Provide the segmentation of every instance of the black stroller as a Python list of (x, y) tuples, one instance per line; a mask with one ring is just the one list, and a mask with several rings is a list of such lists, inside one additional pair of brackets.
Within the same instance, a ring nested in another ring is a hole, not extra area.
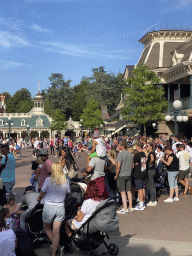
[(161, 163), (156, 170), (156, 174), (154, 178), (155, 182), (155, 186), (157, 190), (157, 194), (159, 197), (161, 193), (168, 194), (169, 192), (169, 191), (168, 174), (167, 169), (165, 165)]
[(93, 214), (80, 228), (80, 229), (74, 231), (72, 235), (72, 240), (74, 243), (80, 250), (85, 251), (90, 251), (90, 256), (95, 256), (99, 255), (95, 250), (96, 249), (102, 244), (104, 244), (107, 249), (107, 252), (103, 252), (101, 255), (114, 255), (114, 256), (118, 255), (119, 249), (117, 245), (112, 243), (108, 245), (105, 240), (104, 238), (106, 237), (109, 239), (107, 232), (111, 232), (117, 230), (119, 226), (119, 221), (116, 215), (117, 205), (115, 200), (113, 199), (107, 199), (99, 204), (96, 209), (96, 210)]

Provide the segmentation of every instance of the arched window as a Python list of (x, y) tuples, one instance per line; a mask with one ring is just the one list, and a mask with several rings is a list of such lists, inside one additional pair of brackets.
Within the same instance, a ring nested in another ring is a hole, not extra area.
[(21, 126), (25, 126), (26, 124), (26, 122), (23, 118), (21, 121)]
[(36, 127), (42, 127), (43, 125), (43, 120), (39, 117), (36, 121)]
[(4, 123), (2, 119), (0, 119), (0, 126), (3, 126)]

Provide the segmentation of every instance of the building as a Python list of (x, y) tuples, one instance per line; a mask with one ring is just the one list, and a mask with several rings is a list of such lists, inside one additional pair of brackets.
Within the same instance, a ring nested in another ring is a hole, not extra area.
[[(184, 123), (184, 122), (179, 123), (179, 133), (188, 136), (186, 137), (191, 137), (192, 121), (192, 31), (174, 30), (161, 30), (157, 31), (150, 32), (144, 35), (139, 41), (145, 46), (136, 66), (143, 63), (155, 71), (160, 79), (161, 85), (163, 85), (165, 92), (165, 97), (167, 98), (169, 106), (169, 112), (173, 111), (173, 101), (177, 99), (181, 100), (183, 106), (181, 112), (186, 111), (189, 118), (188, 122)], [(174, 129), (175, 125), (174, 121), (163, 121), (158, 124), (156, 133), (160, 135), (163, 134), (169, 135), (174, 134)], [(126, 70), (124, 76), (126, 80), (129, 76), (129, 72)]]

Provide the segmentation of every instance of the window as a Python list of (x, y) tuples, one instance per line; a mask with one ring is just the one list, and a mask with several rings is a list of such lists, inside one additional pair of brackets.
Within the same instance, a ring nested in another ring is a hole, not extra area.
[(4, 123), (2, 119), (0, 119), (0, 126), (3, 126)]
[(42, 127), (43, 125), (43, 120), (39, 117), (36, 121), (36, 127)]
[(26, 122), (23, 118), (21, 121), (21, 126), (25, 126), (26, 124)]

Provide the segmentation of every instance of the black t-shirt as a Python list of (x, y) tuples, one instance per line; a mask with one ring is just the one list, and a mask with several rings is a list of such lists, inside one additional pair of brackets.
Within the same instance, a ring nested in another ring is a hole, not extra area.
[(179, 171), (179, 160), (174, 153), (171, 153), (168, 158), (169, 158), (170, 156), (174, 158), (173, 159), (172, 163), (168, 166), (167, 167), (168, 171)]
[(140, 153), (136, 153), (134, 157), (134, 164), (133, 177), (136, 179), (140, 179), (144, 180), (146, 175), (146, 163), (147, 159), (145, 153), (143, 152), (138, 152)]
[[(150, 170), (155, 168), (155, 164), (156, 156), (154, 151), (151, 151), (148, 156), (147, 159), (147, 170)], [(154, 161), (150, 164), (151, 159), (151, 155), (153, 155), (154, 159)]]

